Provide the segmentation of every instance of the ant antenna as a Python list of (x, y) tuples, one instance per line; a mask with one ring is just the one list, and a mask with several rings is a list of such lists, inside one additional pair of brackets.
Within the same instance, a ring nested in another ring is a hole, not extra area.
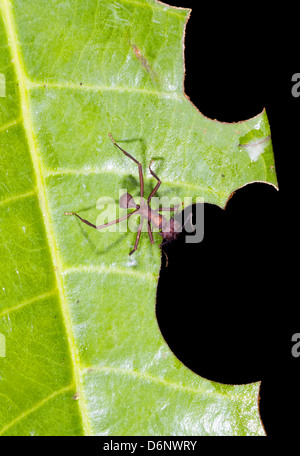
[(185, 227), (188, 222), (190, 222), (191, 227), (193, 230), (194, 233), (196, 229), (195, 225), (193, 225), (192, 219), (193, 213), (191, 212), (186, 219), (182, 227), (182, 228), (186, 228)]
[(166, 267), (168, 267), (168, 256), (164, 250), (162, 249), (161, 249), (164, 254), (166, 258)]

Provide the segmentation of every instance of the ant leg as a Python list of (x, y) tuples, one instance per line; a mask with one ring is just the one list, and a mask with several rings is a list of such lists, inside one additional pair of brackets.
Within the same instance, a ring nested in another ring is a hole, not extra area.
[(161, 181), (158, 177), (151, 169), (151, 165), (153, 161), (152, 159), (149, 165), (149, 168), (150, 172), (155, 179), (157, 179), (158, 182), (154, 189), (151, 192), (148, 198), (148, 204), (149, 204), (151, 199), (155, 194), (158, 190), (161, 184)]
[(99, 230), (103, 228), (111, 225), (116, 224), (124, 220), (125, 220), (135, 213), (139, 208), (134, 211), (114, 221), (112, 221), (102, 225), (96, 227), (98, 231)]
[(82, 222), (98, 230), (102, 229), (102, 228), (116, 224), (128, 218), (134, 213), (137, 211), (134, 211), (129, 214), (118, 219), (114, 221), (109, 222), (103, 225), (97, 226), (79, 216), (77, 213), (70, 212), (65, 212), (64, 215), (74, 215), (79, 218)]
[(152, 234), (150, 221), (148, 221), (148, 233), (150, 240), (151, 244), (154, 244), (153, 234)]
[(143, 197), (144, 193), (144, 185), (142, 169), (142, 165), (131, 155), (119, 146), (115, 141), (110, 132), (108, 135), (115, 146), (119, 148), (123, 153), (135, 162), (138, 166), (139, 171), (140, 187), (140, 196)]
[(142, 229), (142, 227), (143, 223), (142, 222), (139, 226), (139, 227), (136, 238), (135, 244), (133, 250), (128, 254), (131, 255), (137, 250), (137, 249), (141, 233)]
[(64, 215), (74, 215), (79, 218), (82, 222), (96, 229), (97, 229), (96, 225), (95, 225), (88, 221), (80, 217), (77, 213), (69, 212), (64, 212)]

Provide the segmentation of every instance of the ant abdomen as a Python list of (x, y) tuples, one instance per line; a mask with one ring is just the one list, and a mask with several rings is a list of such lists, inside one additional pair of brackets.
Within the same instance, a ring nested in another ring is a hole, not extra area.
[(119, 206), (124, 209), (131, 208), (137, 208), (137, 205), (134, 200), (132, 196), (128, 193), (125, 193), (120, 197), (119, 202)]

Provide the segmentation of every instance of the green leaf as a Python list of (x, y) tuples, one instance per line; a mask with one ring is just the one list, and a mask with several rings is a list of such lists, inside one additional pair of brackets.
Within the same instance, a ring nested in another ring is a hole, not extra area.
[[(264, 435), (258, 412), (258, 383), (243, 385), (223, 385), (202, 378), (185, 367), (172, 353), (160, 333), (155, 314), (156, 290), (160, 266), (159, 235), (155, 234), (156, 245), (151, 246), (146, 234), (142, 234), (139, 249), (131, 258), (127, 255), (134, 245), (135, 233), (101, 232), (84, 225), (77, 218), (64, 216), (64, 211), (76, 211), (94, 224), (98, 216), (97, 200), (106, 195), (118, 200), (120, 187), (138, 196), (138, 171), (136, 165), (113, 146), (107, 134), (111, 131), (117, 141), (147, 168), (150, 159), (155, 158), (155, 171), (162, 180), (160, 196), (202, 198), (223, 208), (232, 192), (249, 182), (262, 181), (277, 186), (269, 125), (265, 111), (253, 119), (233, 124), (214, 121), (203, 116), (184, 94), (183, 37), (189, 10), (173, 8), (153, 0), (84, 1), (32, 0), (0, 0), (0, 72), (6, 85), (0, 99), (0, 234), (1, 276), (0, 333), (5, 337), (5, 357), (0, 354), (0, 435)], [(145, 187), (147, 195), (155, 181), (147, 175)]]

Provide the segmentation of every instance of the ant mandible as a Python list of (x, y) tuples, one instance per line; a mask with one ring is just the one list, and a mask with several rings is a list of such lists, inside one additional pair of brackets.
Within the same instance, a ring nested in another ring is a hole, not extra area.
[(109, 136), (114, 145), (122, 151), (125, 155), (131, 159), (138, 165), (140, 185), (140, 204), (136, 204), (133, 198), (129, 193), (125, 193), (120, 197), (119, 204), (122, 209), (134, 209), (134, 211), (114, 221), (111, 221), (103, 225), (97, 226), (84, 219), (74, 212), (65, 212), (64, 215), (74, 215), (86, 224), (98, 230), (120, 222), (130, 217), (134, 214), (139, 214), (141, 219), (137, 233), (135, 244), (133, 250), (128, 254), (131, 255), (137, 250), (144, 220), (148, 220), (148, 234), (152, 245), (154, 242), (151, 225), (162, 231), (158, 234), (163, 237), (163, 242), (159, 245), (161, 247), (175, 239), (181, 231), (185, 224), (183, 226), (172, 217), (168, 220), (161, 214), (158, 212), (165, 211), (175, 211), (178, 206), (173, 208), (160, 208), (155, 210), (150, 207), (150, 202), (152, 198), (156, 193), (161, 185), (161, 181), (151, 168), (152, 160), (149, 165), (150, 172), (157, 181), (156, 185), (148, 197), (147, 201), (143, 198), (144, 192), (144, 184), (142, 166), (136, 159), (118, 145), (110, 133)]

